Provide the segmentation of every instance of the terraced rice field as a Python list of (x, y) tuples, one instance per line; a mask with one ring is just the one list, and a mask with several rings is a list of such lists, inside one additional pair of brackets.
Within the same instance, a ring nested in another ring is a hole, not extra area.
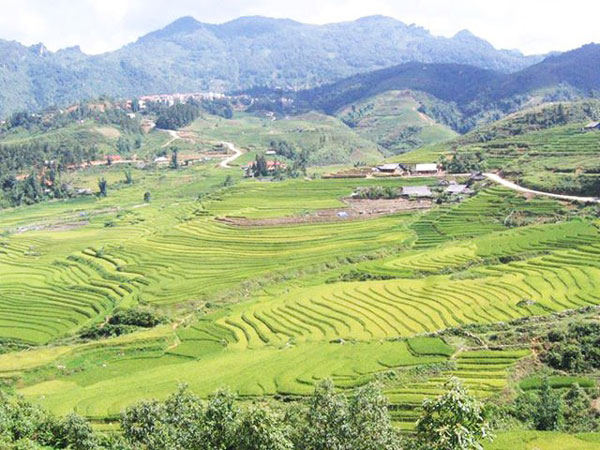
[(432, 376), (425, 376), (420, 380), (406, 384), (400, 387), (386, 391), (386, 394), (390, 400), (393, 420), (404, 430), (411, 430), (419, 416), (423, 400), (440, 395), (444, 393), (444, 384), (450, 376), (457, 377), (471, 393), (482, 400), (499, 392), (507, 385), (507, 379), (508, 371), (513, 367), (515, 363), (529, 354), (528, 350), (500, 350), (496, 351), (486, 350), (476, 350), (459, 353), (454, 359), (457, 368), (448, 370)]
[(427, 248), (449, 240), (470, 238), (504, 229), (506, 218), (513, 212), (524, 211), (531, 215), (555, 215), (559, 209), (559, 205), (552, 201), (536, 199), (528, 201), (523, 197), (502, 187), (490, 187), (478, 195), (456, 206), (445, 208), (441, 208), (415, 222), (411, 227), (417, 234), (416, 248)]
[[(159, 204), (140, 208), (136, 205), (120, 211), (108, 211), (81, 222), (81, 214), (72, 209), (68, 215), (80, 225), (60, 231), (42, 229), (12, 234), (0, 241), (0, 337), (34, 343), (43, 343), (103, 317), (117, 305), (125, 306), (139, 302), (155, 304), (171, 304), (205, 298), (209, 295), (238, 287), (244, 282), (283, 270), (288, 274), (296, 270), (305, 270), (343, 258), (372, 251), (383, 245), (400, 246), (411, 236), (407, 228), (409, 217), (384, 217), (377, 220), (282, 227), (243, 229), (215, 221), (200, 202), (188, 201), (179, 203)], [(349, 183), (329, 182), (327, 191), (321, 181), (299, 183), (271, 184), (264, 194), (269, 199), (252, 203), (242, 196), (242, 200), (235, 200), (235, 191), (222, 201), (217, 195), (205, 202), (217, 214), (223, 211), (239, 215), (251, 204), (255, 215), (288, 214), (298, 211), (298, 202), (291, 199), (302, 187), (307, 200), (302, 209), (308, 211), (325, 206), (339, 205), (338, 196), (349, 195), (353, 189)], [(254, 196), (265, 190), (261, 183), (247, 184)]]
[[(196, 356), (180, 354), (174, 358), (168, 354), (157, 358), (150, 364), (146, 364), (142, 356), (114, 361), (106, 359), (91, 369), (48, 381), (44, 381), (22, 390), (21, 392), (62, 414), (74, 409), (85, 416), (101, 418), (118, 414), (125, 405), (148, 396), (164, 398), (181, 382), (187, 383), (195, 392), (207, 396), (219, 387), (228, 386), (242, 396), (283, 395), (305, 395), (311, 393), (316, 381), (331, 377), (341, 388), (352, 388), (370, 380), (375, 373), (394, 368), (441, 362), (448, 357), (441, 355), (415, 355), (404, 341), (397, 342), (315, 343), (257, 349), (252, 351), (220, 348), (209, 349), (206, 344), (194, 346)], [(111, 396), (105, 395), (110, 388)]]
[[(18, 227), (47, 218), (33, 208), (29, 216), (21, 210), (7, 217), (5, 228), (13, 230), (0, 239), (0, 338), (29, 343), (44, 343), (73, 332), (83, 325), (100, 322), (115, 307), (147, 303), (167, 309), (223, 300), (221, 307), (205, 315), (199, 312), (177, 329), (166, 327), (100, 343), (40, 349), (39, 358), (22, 354), (0, 357), (0, 377), (19, 379), (19, 392), (61, 414), (73, 410), (93, 418), (113, 417), (130, 402), (149, 397), (165, 398), (182, 381), (203, 396), (225, 385), (244, 396), (301, 396), (311, 392), (316, 381), (329, 377), (342, 389), (354, 388), (382, 373), (443, 366), (389, 386), (395, 420), (402, 428), (410, 429), (421, 399), (439, 392), (448, 375), (458, 376), (481, 398), (500, 392), (514, 363), (528, 354), (524, 351), (460, 351), (424, 334), (473, 323), (486, 324), (600, 304), (600, 236), (597, 222), (589, 220), (560, 221), (563, 207), (554, 201), (525, 198), (501, 188), (487, 188), (459, 205), (437, 207), (427, 212), (393, 215), (366, 220), (240, 228), (215, 219), (226, 216), (261, 218), (299, 215), (323, 208), (340, 208), (340, 199), (365, 183), (399, 185), (405, 180), (293, 180), (280, 183), (245, 182), (228, 189), (221, 189), (201, 169), (180, 184), (176, 194), (139, 206), (140, 193), (165, 175), (159, 174), (141, 186), (114, 192), (121, 209), (107, 210), (108, 199), (86, 206), (85, 224), (68, 230), (31, 229), (17, 234)], [(384, 279), (341, 282), (338, 276), (353, 268)], [(508, 229), (508, 217), (515, 214), (550, 223)], [(81, 214), (80, 208), (53, 205), (62, 224)], [(210, 192), (199, 200), (191, 197), (199, 192)], [(409, 180), (416, 185), (432, 180)]]

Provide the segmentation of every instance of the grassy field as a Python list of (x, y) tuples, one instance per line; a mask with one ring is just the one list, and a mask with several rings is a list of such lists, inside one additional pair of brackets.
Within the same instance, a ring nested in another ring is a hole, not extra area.
[(572, 435), (564, 433), (556, 432), (517, 431), (507, 432), (499, 433), (493, 443), (483, 446), (487, 450), (503, 450), (507, 449), (522, 450), (553, 450), (557, 449), (566, 450), (595, 450), (600, 449), (600, 434), (592, 433)]
[[(231, 120), (206, 114), (185, 129), (196, 134), (199, 140), (212, 142), (217, 141), (235, 142), (238, 147), (248, 150), (250, 154), (245, 159), (252, 158), (255, 153), (269, 150), (271, 141), (286, 141), (296, 146), (299, 150), (306, 149), (310, 152), (311, 164), (322, 165), (357, 162), (377, 163), (382, 157), (375, 143), (359, 135), (336, 118), (315, 112), (278, 119), (237, 112)], [(237, 163), (245, 163), (244, 159)]]

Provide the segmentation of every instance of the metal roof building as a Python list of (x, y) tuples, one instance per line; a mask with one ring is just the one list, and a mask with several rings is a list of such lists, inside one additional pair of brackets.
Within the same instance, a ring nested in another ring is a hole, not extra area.
[(402, 195), (412, 197), (432, 197), (432, 192), (428, 186), (406, 186), (402, 188)]
[(416, 164), (415, 171), (415, 172), (419, 173), (430, 172), (437, 172), (438, 168), (437, 164), (433, 163), (429, 163), (425, 164)]

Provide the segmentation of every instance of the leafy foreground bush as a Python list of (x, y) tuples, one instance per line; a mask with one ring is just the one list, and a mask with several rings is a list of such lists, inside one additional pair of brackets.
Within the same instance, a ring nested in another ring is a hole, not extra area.
[(355, 396), (348, 399), (345, 395), (335, 393), (333, 383), (326, 381), (318, 386), (307, 408), (291, 408), (283, 413), (253, 406), (244, 410), (236, 406), (234, 395), (221, 390), (206, 403), (183, 388), (162, 403), (154, 401), (143, 402), (124, 411), (121, 423), (124, 434), (128, 441), (150, 450), (169, 449), (277, 450), (294, 449), (333, 450), (359, 450), (400, 449), (400, 437), (391, 425), (388, 410), (388, 402), (377, 385), (371, 384), (359, 389)]
[(483, 411), (481, 403), (470, 396), (457, 379), (453, 378), (447, 384), (447, 392), (436, 399), (425, 400), (423, 404), (424, 413), (417, 423), (417, 431), (418, 441), (423, 449), (432, 450), (483, 450), (480, 441), (493, 438), (490, 432), (490, 428)]
[[(308, 404), (292, 406), (280, 411), (264, 406), (253, 405), (242, 408), (237, 405), (235, 396), (227, 391), (219, 391), (207, 401), (202, 400), (183, 387), (164, 401), (143, 401), (129, 408), (121, 415), (122, 435), (105, 436), (95, 433), (84, 419), (74, 414), (61, 418), (56, 418), (42, 409), (20, 399), (11, 399), (5, 396), (0, 396), (0, 448), (9, 450), (40, 449), (111, 450), (329, 450), (399, 450), (403, 448), (399, 434), (391, 425), (387, 401), (378, 384), (372, 383), (360, 388), (350, 397), (335, 392), (333, 383), (326, 381), (317, 386)], [(418, 425), (418, 434), (414, 442), (408, 442), (404, 448), (430, 450), (467, 450), (482, 449), (479, 440), (488, 436), (487, 426), (481, 411), (481, 405), (467, 394), (457, 381), (453, 381), (447, 394), (424, 404), (425, 412)]]

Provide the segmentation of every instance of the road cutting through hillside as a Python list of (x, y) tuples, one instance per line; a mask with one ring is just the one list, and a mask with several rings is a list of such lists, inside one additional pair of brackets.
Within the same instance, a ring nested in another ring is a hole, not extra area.
[(219, 167), (224, 168), (232, 168), (229, 164), (236, 160), (238, 158), (243, 154), (243, 152), (237, 148), (235, 146), (233, 143), (226, 142), (222, 142), (222, 144), (228, 148), (228, 150), (234, 152), (234, 155), (230, 156), (223, 160), (219, 163)]
[(484, 175), (489, 179), (507, 188), (524, 193), (527, 193), (535, 195), (544, 196), (561, 200), (574, 201), (588, 203), (600, 203), (600, 198), (594, 197), (590, 197), (574, 196), (550, 193), (546, 192), (529, 189), (518, 185), (499, 176), (499, 175), (492, 173), (485, 173)]

